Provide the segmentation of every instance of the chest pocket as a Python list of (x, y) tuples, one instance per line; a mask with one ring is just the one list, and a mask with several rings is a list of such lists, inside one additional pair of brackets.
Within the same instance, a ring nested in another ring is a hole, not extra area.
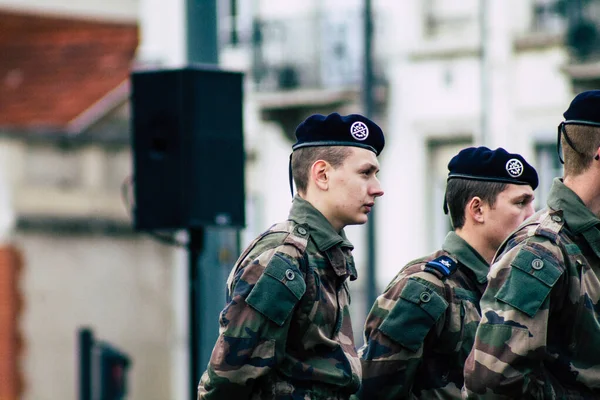
[(379, 328), (381, 332), (402, 346), (414, 352), (416, 352), (422, 344), (426, 336), (431, 329), (448, 307), (447, 301), (431, 288), (415, 279), (410, 278), (401, 292), (398, 301)]
[(498, 300), (508, 304), (526, 314), (530, 317), (534, 317), (548, 296), (552, 288), (559, 278), (562, 273), (557, 264), (554, 260), (547, 257), (540, 257), (527, 248), (523, 248), (519, 252), (511, 264), (512, 267), (508, 278), (495, 296)]
[(306, 284), (300, 271), (289, 261), (281, 255), (276, 252), (246, 299), (246, 303), (273, 322), (279, 326), (282, 326), (306, 291)]

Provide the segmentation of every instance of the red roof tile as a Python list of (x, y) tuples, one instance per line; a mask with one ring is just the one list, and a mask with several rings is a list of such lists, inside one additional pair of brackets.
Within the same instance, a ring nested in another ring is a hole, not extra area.
[(121, 84), (128, 78), (138, 44), (138, 28), (136, 24), (102, 22), (8, 12), (0, 12), (0, 126), (24, 129), (40, 128), (47, 129), (62, 129), (91, 106)]

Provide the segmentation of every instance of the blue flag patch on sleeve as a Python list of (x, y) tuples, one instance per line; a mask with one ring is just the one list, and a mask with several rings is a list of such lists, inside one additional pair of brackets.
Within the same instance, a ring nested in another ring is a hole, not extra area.
[(444, 255), (428, 262), (425, 266), (432, 268), (441, 273), (445, 277), (449, 276), (455, 272), (458, 267), (458, 262), (451, 257)]

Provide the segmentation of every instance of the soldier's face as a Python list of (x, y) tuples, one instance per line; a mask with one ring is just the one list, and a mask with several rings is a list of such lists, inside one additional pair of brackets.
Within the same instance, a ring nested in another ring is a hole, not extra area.
[(497, 249), (502, 243), (515, 229), (535, 212), (533, 205), (534, 195), (532, 188), (528, 185), (522, 185), (508, 184), (505, 190), (498, 194), (496, 201), (493, 207), (486, 206), (485, 229), (485, 235), (492, 246)]
[(330, 171), (327, 197), (328, 205), (328, 219), (338, 231), (347, 225), (367, 223), (368, 215), (374, 205), (376, 198), (383, 195), (383, 191), (376, 175), (379, 170), (379, 164), (375, 154), (369, 150), (356, 147), (352, 147), (350, 153), (341, 166)]

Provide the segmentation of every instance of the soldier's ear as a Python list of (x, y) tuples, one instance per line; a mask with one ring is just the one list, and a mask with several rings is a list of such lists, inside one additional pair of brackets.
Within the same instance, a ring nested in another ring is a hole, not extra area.
[(310, 175), (311, 179), (320, 190), (327, 190), (329, 187), (329, 174), (330, 164), (323, 160), (317, 160), (312, 166), (310, 171)]
[(467, 204), (465, 212), (465, 216), (470, 219), (474, 222), (479, 223), (484, 223), (483, 208), (484, 202), (480, 197), (476, 196), (471, 198)]

